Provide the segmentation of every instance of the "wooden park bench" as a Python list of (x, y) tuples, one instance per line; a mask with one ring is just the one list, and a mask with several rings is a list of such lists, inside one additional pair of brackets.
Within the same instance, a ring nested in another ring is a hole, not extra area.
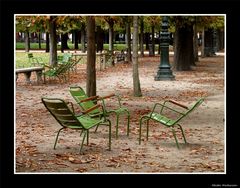
[[(42, 82), (42, 74), (44, 69), (43, 67), (29, 67), (27, 68), (20, 68), (15, 70), (16, 76), (16, 81), (18, 78), (18, 74), (23, 73), (25, 75), (26, 81), (27, 83), (31, 83), (30, 76), (31, 78), (31, 74), (32, 72), (36, 72), (36, 74), (37, 82), (41, 82), (40, 81)], [(45, 78), (44, 76), (44, 81), (43, 81), (45, 84)]]

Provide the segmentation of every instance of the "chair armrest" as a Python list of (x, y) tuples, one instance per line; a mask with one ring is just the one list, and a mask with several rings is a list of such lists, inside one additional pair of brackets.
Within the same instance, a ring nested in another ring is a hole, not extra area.
[(166, 102), (164, 103), (169, 102), (179, 106), (188, 110), (188, 107), (175, 101), (171, 100), (166, 100), (168, 101), (164, 101)]
[(117, 97), (119, 105), (120, 108), (121, 106), (121, 101), (120, 103), (121, 100), (119, 96), (113, 93), (111, 94), (106, 96), (100, 97), (99, 96), (98, 100), (102, 100), (104, 107), (105, 109), (106, 107), (105, 108), (105, 103), (104, 99), (110, 98), (113, 97)]
[(115, 96), (114, 92), (113, 94), (107, 95), (108, 96), (99, 97), (98, 100), (100, 100), (110, 98), (114, 96)]
[(99, 96), (94, 96), (81, 100), (79, 100), (81, 101), (77, 103), (80, 103), (88, 101), (94, 100), (99, 98)]
[(95, 105), (92, 107), (84, 111), (81, 112), (84, 114), (86, 114), (102, 106), (100, 104), (96, 104), (98, 105)]

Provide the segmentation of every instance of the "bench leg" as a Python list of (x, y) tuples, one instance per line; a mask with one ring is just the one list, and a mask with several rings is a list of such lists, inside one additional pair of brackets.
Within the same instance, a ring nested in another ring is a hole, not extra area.
[(36, 71), (37, 81), (38, 83), (43, 81), (42, 78), (42, 71)]
[(32, 72), (28, 72), (24, 73), (26, 79), (26, 83), (31, 83), (30, 79), (31, 73)]

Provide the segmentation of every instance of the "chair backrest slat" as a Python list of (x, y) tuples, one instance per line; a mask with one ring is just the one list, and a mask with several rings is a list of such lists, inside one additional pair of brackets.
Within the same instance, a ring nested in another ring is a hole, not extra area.
[[(82, 109), (85, 110), (86, 110), (94, 106), (95, 105), (93, 101), (91, 100), (79, 103), (82, 100), (88, 98), (88, 97), (83, 89), (79, 86), (71, 86), (69, 92), (70, 90), (70, 94), (72, 95), (76, 102), (78, 102)], [(92, 111), (91, 110), (90, 114), (98, 113), (101, 111), (98, 109), (96, 109)]]
[(78, 126), (79, 128), (81, 127), (83, 128), (82, 124), (81, 124), (72, 112), (67, 105), (64, 100), (53, 98), (47, 98), (43, 97), (42, 100), (43, 103), (48, 110), (60, 124), (60, 125), (65, 126)]
[(186, 112), (186, 116), (188, 114), (198, 107), (204, 100), (204, 98), (201, 98), (197, 100), (195, 104), (194, 102), (194, 106), (193, 104), (192, 107)]
[(179, 121), (190, 113), (200, 105), (204, 100), (204, 98), (201, 98), (199, 99), (193, 104), (191, 108), (190, 108), (181, 116), (175, 121), (175, 123)]

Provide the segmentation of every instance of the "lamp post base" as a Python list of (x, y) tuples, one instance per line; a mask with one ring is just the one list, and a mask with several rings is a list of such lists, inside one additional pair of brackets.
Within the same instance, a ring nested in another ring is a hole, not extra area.
[(164, 80), (162, 81), (169, 80), (175, 80), (175, 76), (173, 75), (171, 70), (167, 69), (168, 70), (160, 69), (157, 74), (157, 76), (155, 76), (154, 80), (157, 81), (161, 81)]

